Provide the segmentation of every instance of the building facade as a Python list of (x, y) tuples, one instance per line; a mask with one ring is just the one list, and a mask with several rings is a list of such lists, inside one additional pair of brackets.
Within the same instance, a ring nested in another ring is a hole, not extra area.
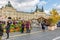
[(38, 8), (37, 6), (35, 12), (30, 12), (32, 13), (26, 12), (20, 12), (22, 11), (19, 12), (15, 9), (13, 8), (10, 2), (10, 0), (6, 6), (5, 4), (5, 7), (0, 8), (0, 17), (3, 16), (6, 18), (11, 17), (13, 20), (13, 18), (18, 19), (16, 18), (20, 19), (18, 18), (27, 20), (32, 19), (37, 19), (41, 17), (45, 17), (46, 14), (38, 9)]

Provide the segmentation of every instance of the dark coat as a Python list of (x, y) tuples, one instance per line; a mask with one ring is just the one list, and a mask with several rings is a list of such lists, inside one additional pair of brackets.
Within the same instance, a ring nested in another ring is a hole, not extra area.
[(7, 22), (6, 31), (6, 33), (9, 33), (10, 31), (10, 27), (11, 23)]
[(6, 28), (6, 33), (9, 33), (10, 31), (10, 25), (7, 25)]
[(3, 34), (3, 31), (2, 24), (0, 24), (0, 36), (4, 35)]
[(41, 24), (43, 30), (45, 30), (45, 23), (44, 20)]
[(21, 26), (22, 26), (22, 27), (23, 29), (25, 25), (24, 24), (23, 22)]

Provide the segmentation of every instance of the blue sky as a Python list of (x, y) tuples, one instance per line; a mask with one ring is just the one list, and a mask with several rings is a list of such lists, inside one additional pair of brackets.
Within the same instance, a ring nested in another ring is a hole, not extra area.
[(51, 10), (53, 8), (60, 9), (60, 0), (46, 0), (47, 4), (46, 2), (46, 5), (44, 5), (45, 10)]
[[(60, 11), (60, 0), (40, 0), (45, 2), (47, 3), (43, 5), (44, 9), (46, 13), (50, 13), (48, 12), (50, 11), (54, 8), (58, 10), (56, 11)], [(40, 6), (41, 6), (41, 5), (40, 4)]]
[(21, 11), (30, 12), (35, 10), (37, 3), (39, 7), (40, 9), (42, 5), (44, 7), (44, 11), (48, 14), (51, 9), (54, 8), (56, 8), (59, 12), (60, 10), (60, 0), (0, 0), (0, 8), (5, 5), (6, 5), (8, 1), (10, 1), (12, 5), (16, 10)]

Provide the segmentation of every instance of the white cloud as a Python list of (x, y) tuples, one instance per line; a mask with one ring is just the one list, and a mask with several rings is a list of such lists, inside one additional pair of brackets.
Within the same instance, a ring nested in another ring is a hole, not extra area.
[(35, 1), (33, 0), (9, 0), (12, 1), (21, 3), (26, 2)]
[(53, 7), (59, 12), (60, 12), (60, 4), (59, 6), (56, 2), (54, 5), (53, 3)]
[[(14, 7), (18, 10), (24, 10), (22, 9), (26, 10), (30, 9), (30, 10), (40, 1), (36, 0), (33, 0), (33, 1), (20, 3), (18, 2), (13, 2), (11, 1)], [(17, 6), (16, 7), (16, 5), (17, 5)]]
[(56, 2), (54, 5), (53, 3), (53, 7), (59, 10), (60, 10), (60, 4), (59, 6)]
[(49, 10), (45, 10), (45, 13), (48, 14), (50, 13)]
[(57, 3), (56, 3), (52, 5), (55, 6), (53, 7), (57, 6)]
[(46, 14), (50, 14), (50, 11), (53, 9), (51, 8), (46, 9), (48, 10), (44, 10), (44, 11)]
[(58, 5), (57, 4), (56, 9), (60, 9), (60, 5)]
[[(22, 10), (23, 12), (23, 8), (25, 10), (31, 9), (40, 1), (38, 0), (0, 0), (0, 9), (1, 7), (6, 5), (8, 1), (11, 1), (11, 3), (15, 9), (16, 8), (18, 10)], [(25, 2), (24, 3), (24, 1), (25, 1)]]
[(40, 1), (39, 5), (44, 5), (48, 3), (45, 1)]
[(7, 4), (6, 0), (5, 1), (3, 0), (1, 1), (0, 2), (0, 8), (3, 6)]

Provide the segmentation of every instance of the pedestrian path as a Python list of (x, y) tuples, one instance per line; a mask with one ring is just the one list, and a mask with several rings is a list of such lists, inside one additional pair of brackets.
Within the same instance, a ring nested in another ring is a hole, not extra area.
[[(34, 32), (28, 33), (23, 33), (23, 34), (19, 32), (11, 33), (10, 34), (10, 38), (12, 38), (24, 36), (34, 34), (41, 32), (44, 32), (42, 31), (38, 31)], [(4, 39), (2, 40), (6, 39), (6, 33), (4, 33), (4, 35), (2, 39)], [(49, 30), (44, 31), (47, 32)]]
[[(31, 34), (34, 34), (42, 31), (37, 31), (37, 32), (25, 33), (21, 34), (20, 32), (10, 33), (10, 38), (18, 37), (19, 36), (23, 36)], [(4, 33), (4, 35), (2, 39), (6, 39), (6, 33)]]
[[(25, 33), (21, 34), (20, 32), (10, 33), (10, 38), (8, 39), (7, 40), (11, 40), (12, 38), (12, 40), (16, 37), (22, 37), (23, 36), (35, 34), (43, 32), (43, 31), (35, 31), (37, 32)], [(5, 38), (4, 35), (2, 39), (5, 40), (6, 40), (6, 37), (6, 32), (5, 34)], [(46, 32), (49, 30), (44, 31)]]
[[(16, 32), (12, 32), (11, 34), (10, 32), (10, 38), (14, 37), (21, 36), (27, 35), (27, 33)], [(30, 34), (36, 33), (41, 31), (40, 30), (39, 28), (38, 28), (34, 28), (32, 29)], [(2, 39), (6, 39), (7, 36), (5, 32)]]
[[(26, 33), (16, 32), (10, 33), (10, 39), (13, 38), (17, 37), (24, 36), (31, 34), (35, 34), (43, 31), (39, 28), (33, 28), (31, 32), (32, 33)], [(4, 33), (4, 35), (2, 39), (5, 40), (6, 40), (6, 33)], [(44, 31), (47, 32), (49, 30)]]

